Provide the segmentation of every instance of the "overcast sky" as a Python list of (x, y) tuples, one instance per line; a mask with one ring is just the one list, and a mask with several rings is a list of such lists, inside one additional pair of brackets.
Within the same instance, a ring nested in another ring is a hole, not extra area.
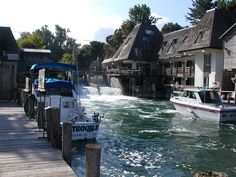
[(83, 44), (88, 43), (93, 40), (96, 40), (105, 42), (106, 36), (112, 34), (115, 29), (119, 28), (122, 22), (123, 21), (128, 19), (128, 12), (130, 8), (137, 4), (145, 4), (151, 8), (152, 15), (163, 19), (158, 20), (156, 25), (159, 29), (166, 23), (170, 22), (177, 23), (183, 26), (190, 25), (185, 19), (185, 15), (189, 12), (188, 8), (192, 6), (192, 0), (42, 0), (38, 1), (34, 0), (1, 0), (0, 21), (0, 26), (7, 26), (11, 28), (16, 39), (20, 36), (20, 32), (31, 32), (42, 27), (44, 25), (48, 25), (50, 30), (54, 32), (54, 26), (57, 24), (64, 28), (69, 28), (70, 30), (69, 36), (71, 36), (77, 40), (77, 42)]

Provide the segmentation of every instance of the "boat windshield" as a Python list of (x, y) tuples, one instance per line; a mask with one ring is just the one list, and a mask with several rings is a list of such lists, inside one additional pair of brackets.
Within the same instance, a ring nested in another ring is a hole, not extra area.
[(200, 98), (203, 104), (204, 103), (209, 103), (218, 104), (222, 104), (222, 102), (217, 92), (215, 91), (200, 91), (199, 94)]
[(196, 95), (195, 95), (194, 91), (185, 90), (182, 94), (181, 97), (187, 97), (192, 99), (196, 99)]

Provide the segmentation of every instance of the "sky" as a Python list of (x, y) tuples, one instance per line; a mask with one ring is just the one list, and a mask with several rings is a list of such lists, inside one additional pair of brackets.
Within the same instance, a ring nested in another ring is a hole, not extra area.
[(192, 6), (192, 0), (39, 0), (5, 0), (1, 1), (0, 22), (0, 26), (5, 26), (10, 27), (13, 32), (15, 39), (19, 38), (21, 32), (31, 32), (42, 27), (46, 24), (53, 33), (56, 25), (70, 29), (69, 36), (75, 38), (77, 43), (83, 44), (87, 44), (91, 41), (97, 40), (98, 41), (105, 42), (107, 36), (113, 34), (114, 30), (120, 27), (123, 21), (129, 19), (128, 13), (130, 8), (131, 8), (138, 4), (146, 4), (151, 10), (152, 16), (160, 18), (155, 25), (160, 29), (165, 24), (169, 22), (177, 23), (182, 26), (189, 25), (189, 22), (185, 20), (185, 15), (189, 12), (188, 8)]

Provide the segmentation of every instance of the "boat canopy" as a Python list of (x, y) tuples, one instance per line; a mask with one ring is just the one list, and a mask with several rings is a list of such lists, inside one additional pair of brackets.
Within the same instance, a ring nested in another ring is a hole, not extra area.
[[(50, 90), (58, 90), (59, 88), (63, 90), (64, 89), (73, 89), (73, 90), (75, 89), (74, 85), (70, 82), (65, 80), (61, 80), (52, 78), (46, 78), (45, 81), (45, 89)], [(38, 86), (38, 79), (35, 79), (34, 82), (34, 86), (37, 90)]]
[(67, 71), (76, 71), (76, 67), (74, 65), (59, 63), (47, 63), (43, 64), (36, 64), (32, 65), (32, 67), (30, 69), (30, 73), (34, 73), (39, 71), (37, 70), (44, 69), (58, 70)]

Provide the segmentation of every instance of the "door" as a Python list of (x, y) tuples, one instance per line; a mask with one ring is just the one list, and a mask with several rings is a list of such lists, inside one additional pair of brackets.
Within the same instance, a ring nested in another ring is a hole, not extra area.
[(0, 67), (0, 100), (13, 100), (14, 98), (14, 85), (15, 81), (14, 76), (14, 66), (12, 65), (7, 65), (1, 64)]

